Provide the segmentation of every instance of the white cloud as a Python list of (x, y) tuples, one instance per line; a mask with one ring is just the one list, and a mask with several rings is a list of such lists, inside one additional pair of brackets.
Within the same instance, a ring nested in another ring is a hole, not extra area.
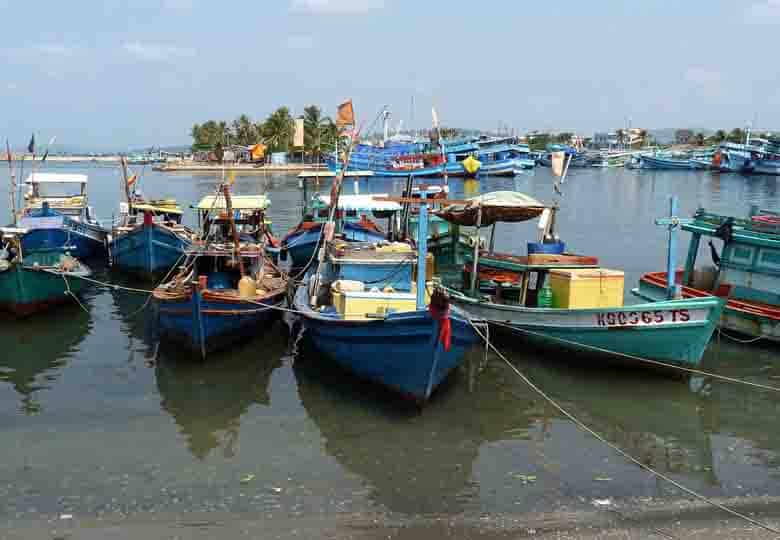
[(770, 24), (780, 22), (780, 0), (761, 0), (761, 1), (753, 3), (748, 9), (745, 17), (747, 22), (761, 24)]
[(314, 38), (310, 35), (298, 34), (288, 36), (287, 41), (287, 46), (289, 49), (300, 50), (309, 50), (314, 48)]
[(141, 60), (159, 62), (173, 61), (178, 59), (194, 57), (197, 52), (192, 48), (156, 43), (144, 43), (136, 41), (134, 42), (128, 42), (123, 44), (123, 50)]
[(685, 80), (694, 84), (703, 85), (720, 83), (722, 79), (722, 74), (718, 71), (700, 66), (690, 66), (685, 73)]
[(291, 0), (291, 8), (293, 11), (312, 14), (365, 14), (372, 10), (376, 10), (384, 8), (384, 0)]

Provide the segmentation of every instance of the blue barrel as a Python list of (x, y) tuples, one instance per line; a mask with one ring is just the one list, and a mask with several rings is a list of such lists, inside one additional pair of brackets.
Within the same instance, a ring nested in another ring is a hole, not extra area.
[(528, 254), (560, 254), (564, 253), (565, 249), (565, 242), (549, 243), (533, 243), (529, 242), (527, 245)]
[(457, 158), (455, 154), (453, 153), (448, 153), (447, 156), (447, 162), (450, 163), (455, 163), (457, 162)]

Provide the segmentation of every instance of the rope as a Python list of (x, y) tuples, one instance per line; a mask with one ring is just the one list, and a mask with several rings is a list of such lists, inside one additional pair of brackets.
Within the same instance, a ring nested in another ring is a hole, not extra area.
[(468, 322), (481, 338), (487, 341), (489, 346), (509, 368), (517, 374), (523, 382), (558, 411), (581, 429), (595, 438), (629, 461), (657, 477), (669, 483), (685, 493), (722, 511), (772, 533), (780, 535), (780, 530), (750, 517), (745, 514), (729, 508), (724, 505), (706, 497), (676, 481), (668, 476), (643, 463), (618, 446), (609, 441), (603, 436), (588, 426), (567, 410), (535, 384), (502, 354), (479, 330), (470, 317), (466, 315)]
[(774, 392), (780, 393), (780, 388), (759, 383), (751, 382), (697, 369), (670, 364), (646, 358), (609, 350), (594, 346), (578, 343), (572, 341), (525, 329), (520, 328), (495, 321), (489, 321), (494, 325), (510, 329), (513, 331), (535, 336), (569, 345), (573, 345), (577, 347), (592, 350), (600, 353), (623, 357), (644, 363), (668, 369), (673, 369), (697, 375), (708, 377), (730, 383), (739, 384)]
[(751, 339), (744, 340), (730, 335), (720, 328), (717, 329), (718, 333), (728, 339), (741, 344), (750, 344), (760, 341), (758, 340), (767, 339), (763, 336), (759, 336)]
[(82, 303), (78, 297), (71, 291), (69, 283), (64, 272), (59, 273), (65, 283), (66, 289), (65, 293), (73, 298), (79, 306), (85, 313), (89, 314), (89, 311), (87, 309)]

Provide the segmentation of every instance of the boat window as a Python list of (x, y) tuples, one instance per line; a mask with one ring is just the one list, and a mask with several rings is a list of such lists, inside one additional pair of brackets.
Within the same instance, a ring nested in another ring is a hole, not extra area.
[(774, 270), (780, 270), (780, 251), (772, 249), (761, 249), (759, 256), (759, 266), (762, 267)]
[(734, 246), (731, 253), (730, 258), (730, 262), (739, 264), (748, 265), (752, 264), (754, 250), (752, 248), (744, 246)]

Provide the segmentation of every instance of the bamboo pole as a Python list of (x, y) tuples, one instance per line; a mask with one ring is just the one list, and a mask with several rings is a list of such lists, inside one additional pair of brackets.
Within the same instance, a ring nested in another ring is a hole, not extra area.
[(16, 182), (15, 169), (14, 171), (12, 156), (8, 139), (6, 139), (6, 148), (10, 179), (10, 206), (12, 217), (12, 223), (15, 228), (17, 220), (16, 201)]
[(478, 280), (478, 267), (480, 236), (479, 234), (482, 222), (482, 205), (480, 204), (477, 211), (476, 234), (473, 256), (473, 261), (470, 288), (470, 293), (472, 297), (476, 297), (476, 292)]

